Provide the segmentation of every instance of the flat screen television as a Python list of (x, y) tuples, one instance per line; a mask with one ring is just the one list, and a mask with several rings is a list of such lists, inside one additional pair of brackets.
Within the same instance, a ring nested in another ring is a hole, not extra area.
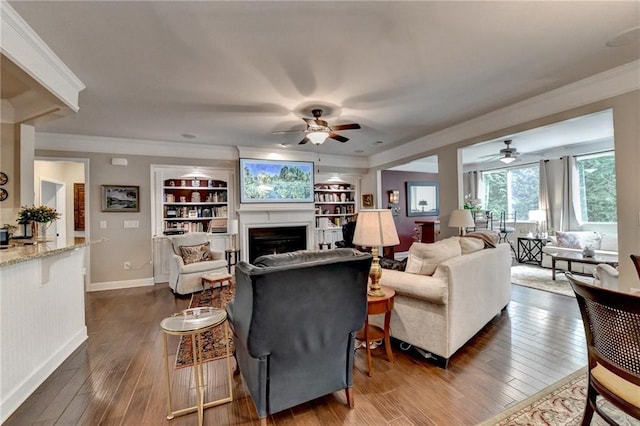
[(240, 158), (240, 203), (314, 203), (314, 162), (279, 160), (271, 160)]

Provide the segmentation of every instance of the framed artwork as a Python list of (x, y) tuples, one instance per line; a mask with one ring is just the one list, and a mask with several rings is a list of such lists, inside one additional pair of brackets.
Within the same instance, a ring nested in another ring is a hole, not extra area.
[(373, 208), (374, 205), (373, 200), (373, 194), (362, 194), (362, 208)]
[(439, 186), (437, 182), (406, 182), (407, 216), (435, 216), (439, 215)]
[(240, 168), (239, 172), (240, 184), (240, 203), (314, 203), (314, 163), (303, 161), (271, 160), (240, 158)]
[(101, 185), (101, 210), (104, 212), (140, 212), (139, 197), (139, 186), (107, 185)]

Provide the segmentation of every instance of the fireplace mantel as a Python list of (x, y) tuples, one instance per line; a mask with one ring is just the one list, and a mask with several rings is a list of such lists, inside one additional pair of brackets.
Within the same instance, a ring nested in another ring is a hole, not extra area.
[(237, 211), (239, 218), (239, 241), (241, 250), (241, 259), (245, 261), (249, 260), (249, 252), (248, 247), (249, 241), (248, 234), (248, 230), (252, 228), (286, 227), (297, 226), (302, 226), (306, 227), (307, 243), (307, 249), (312, 249), (315, 245), (314, 233), (315, 223), (315, 207), (313, 203), (288, 203), (286, 204), (243, 204)]

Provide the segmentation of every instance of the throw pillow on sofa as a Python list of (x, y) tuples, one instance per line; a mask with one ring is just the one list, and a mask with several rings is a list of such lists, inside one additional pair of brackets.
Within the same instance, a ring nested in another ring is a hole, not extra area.
[(414, 242), (410, 248), (405, 272), (423, 275), (433, 275), (438, 265), (445, 260), (461, 255), (461, 247), (458, 240), (449, 238), (433, 243), (422, 243)]
[(179, 248), (185, 265), (188, 264), (195, 263), (203, 261), (210, 260), (209, 242), (206, 243), (192, 246), (180, 246)]

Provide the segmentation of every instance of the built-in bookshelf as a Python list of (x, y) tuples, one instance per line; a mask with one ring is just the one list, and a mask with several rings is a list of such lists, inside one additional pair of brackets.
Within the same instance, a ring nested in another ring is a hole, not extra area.
[(355, 219), (356, 211), (356, 190), (353, 184), (347, 183), (319, 183), (315, 185), (315, 206), (316, 212), (315, 216), (317, 229), (325, 229), (335, 227), (340, 227), (349, 222)]
[(193, 232), (226, 233), (229, 214), (229, 198), (227, 182), (213, 179), (195, 179), (171, 178), (163, 181), (163, 191), (162, 209), (163, 231), (169, 233), (177, 231)]

